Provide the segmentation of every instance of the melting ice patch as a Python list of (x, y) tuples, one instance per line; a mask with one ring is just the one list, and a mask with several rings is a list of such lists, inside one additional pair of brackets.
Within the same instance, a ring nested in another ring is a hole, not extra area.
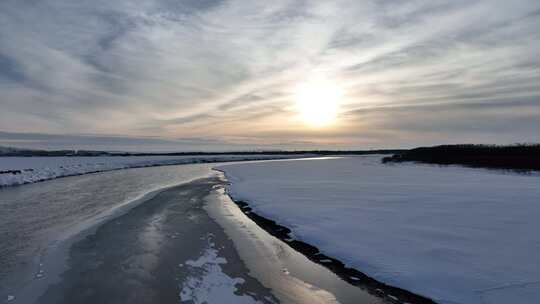
[(250, 304), (260, 302), (247, 295), (235, 295), (237, 290), (236, 286), (245, 282), (242, 278), (232, 278), (223, 272), (220, 265), (228, 263), (226, 259), (218, 256), (218, 252), (213, 242), (209, 242), (209, 245), (204, 254), (196, 260), (190, 260), (185, 263), (184, 267), (188, 267), (192, 276), (187, 278), (181, 287), (180, 297), (181, 303), (192, 303), (196, 304), (201, 303), (236, 303), (241, 304), (245, 303)]

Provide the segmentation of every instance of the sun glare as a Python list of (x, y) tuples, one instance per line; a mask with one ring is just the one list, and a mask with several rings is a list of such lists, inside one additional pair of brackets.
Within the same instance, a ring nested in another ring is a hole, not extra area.
[(338, 86), (326, 81), (318, 81), (301, 84), (297, 87), (295, 97), (297, 110), (302, 120), (307, 124), (313, 127), (324, 127), (334, 123), (338, 113), (340, 101), (342, 96), (342, 91)]

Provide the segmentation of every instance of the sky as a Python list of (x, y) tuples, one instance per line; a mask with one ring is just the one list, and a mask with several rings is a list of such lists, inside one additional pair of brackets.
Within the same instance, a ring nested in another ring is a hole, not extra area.
[(509, 1), (495, 0), (364, 1), (352, 0), (334, 1), (130, 0), (1, 0), (0, 5), (0, 145), (52, 149), (67, 148), (142, 151), (287, 149), (359, 149), (407, 147), (453, 143), (489, 143), (498, 144), (540, 142), (540, 0)]

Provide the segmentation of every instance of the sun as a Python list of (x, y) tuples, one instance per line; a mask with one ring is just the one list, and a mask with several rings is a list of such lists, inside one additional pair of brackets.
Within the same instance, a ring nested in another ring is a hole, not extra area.
[(296, 89), (295, 94), (296, 108), (302, 120), (311, 127), (325, 127), (335, 122), (339, 109), (342, 93), (341, 89), (336, 85), (330, 82), (320, 80), (318, 81), (312, 81), (299, 85)]

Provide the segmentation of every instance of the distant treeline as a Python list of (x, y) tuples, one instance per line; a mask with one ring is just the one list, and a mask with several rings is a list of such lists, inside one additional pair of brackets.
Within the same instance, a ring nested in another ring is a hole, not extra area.
[(454, 164), (475, 167), (521, 170), (525, 171), (532, 170), (540, 170), (540, 144), (521, 144), (504, 146), (492, 145), (480, 145), (467, 144), (463, 145), (444, 145), (432, 147), (422, 147), (396, 153), (392, 156), (383, 158), (383, 163), (414, 161), (433, 164), (448, 165)]
[(222, 152), (183, 152), (161, 153), (142, 153), (120, 152), (93, 151), (85, 150), (58, 150), (54, 151), (42, 150), (32, 150), (12, 148), (0, 148), (0, 156), (10, 156), (27, 157), (40, 156), (44, 157), (73, 156), (85, 157), (92, 156), (170, 156), (201, 156), (224, 155), (299, 155), (308, 154), (325, 156), (330, 155), (358, 155), (381, 154), (392, 154), (399, 153), (406, 150), (392, 149), (366, 150), (344, 151), (346, 150), (319, 150), (285, 151), (244, 151)]

